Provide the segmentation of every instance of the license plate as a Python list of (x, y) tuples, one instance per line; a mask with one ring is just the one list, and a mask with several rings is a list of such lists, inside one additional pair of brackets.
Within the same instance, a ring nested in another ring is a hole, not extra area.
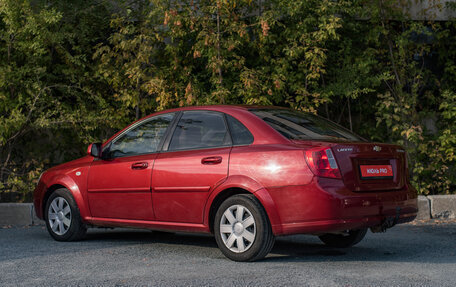
[(360, 165), (361, 177), (363, 179), (392, 179), (393, 177), (393, 173), (392, 166), (390, 165)]

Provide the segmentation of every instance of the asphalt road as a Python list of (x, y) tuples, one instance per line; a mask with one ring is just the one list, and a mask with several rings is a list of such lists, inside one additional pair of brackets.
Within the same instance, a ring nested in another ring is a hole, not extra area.
[(325, 247), (314, 236), (295, 236), (278, 238), (271, 254), (264, 260), (252, 263), (237, 263), (226, 259), (218, 249), (212, 237), (199, 235), (157, 233), (143, 230), (117, 229), (90, 229), (86, 240), (79, 242), (55, 242), (42, 226), (23, 228), (0, 228), (0, 286), (148, 286), (152, 285), (171, 286), (298, 286), (456, 286), (456, 223), (442, 224), (429, 224), (397, 226), (383, 234), (368, 233), (365, 239), (355, 247), (340, 250)]

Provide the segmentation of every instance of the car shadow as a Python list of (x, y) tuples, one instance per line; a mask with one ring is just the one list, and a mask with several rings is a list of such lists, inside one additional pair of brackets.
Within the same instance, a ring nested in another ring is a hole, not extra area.
[[(369, 248), (358, 246), (347, 248), (335, 248), (326, 246), (322, 243), (305, 242), (290, 242), (286, 240), (277, 240), (269, 255), (263, 260), (266, 262), (315, 262), (338, 261), (356, 261), (360, 260), (367, 261), (382, 261), (388, 258), (383, 258), (379, 255), (386, 254), (381, 250), (376, 250), (373, 248)], [(389, 255), (396, 254), (390, 252)], [(310, 242), (315, 240), (309, 239)]]
[[(454, 246), (454, 236), (456, 232), (456, 226), (448, 227), (430, 225), (428, 226), (409, 226), (399, 227), (394, 231), (381, 234), (375, 234), (369, 233), (364, 240), (354, 247), (342, 249), (330, 248), (321, 243), (316, 236), (300, 235), (278, 237), (272, 250), (266, 258), (260, 261), (263, 264), (282, 262), (354, 262), (358, 261), (395, 262), (418, 262), (442, 264), (447, 263), (456, 263), (456, 250)], [(97, 228), (89, 229), (86, 239), (76, 242), (57, 242), (50, 237), (44, 227), (34, 227), (26, 229), (19, 229), (3, 230), (3, 235), (0, 241), (3, 245), (0, 249), (0, 261), (9, 260), (25, 257), (42, 256), (49, 253), (56, 254), (67, 254), (79, 252), (131, 245), (143, 248), (146, 253), (153, 252), (158, 248), (165, 252), (169, 251), (175, 253), (176, 250), (183, 255), (211, 259), (227, 260), (218, 248), (213, 236), (209, 235), (182, 233), (173, 233), (135, 229), (119, 228), (113, 229)], [(23, 252), (24, 246), (28, 246), (33, 242), (34, 248), (27, 253)]]
[[(322, 244), (316, 236), (304, 235), (278, 237), (272, 250), (268, 256), (260, 261), (265, 263), (272, 262), (305, 262), (356, 261), (414, 262), (439, 263), (456, 263), (456, 254), (444, 251), (438, 256), (429, 256), (429, 247), (436, 244), (420, 237), (414, 238), (412, 249), (409, 240), (405, 243), (403, 238), (386, 236), (378, 240), (374, 234), (370, 234), (359, 244), (350, 248), (332, 248)], [(218, 248), (214, 238), (210, 235), (179, 233), (172, 233), (156, 231), (132, 230), (119, 230), (115, 229), (107, 232), (96, 232), (88, 234), (86, 241), (114, 241), (118, 244), (128, 244), (135, 243), (142, 244), (159, 243), (164, 245), (160, 248), (166, 248), (166, 245), (182, 245), (181, 252), (199, 252), (190, 247), (203, 247), (208, 251), (204, 254), (212, 258), (224, 258)], [(444, 250), (446, 246), (435, 246), (436, 249)]]
[(89, 232), (84, 240), (85, 241), (111, 241), (127, 243), (152, 243), (175, 244), (192, 245), (204, 247), (217, 247), (213, 236), (204, 234), (186, 233), (178, 233), (162, 231), (137, 230), (133, 229), (110, 229), (100, 228), (93, 232)]

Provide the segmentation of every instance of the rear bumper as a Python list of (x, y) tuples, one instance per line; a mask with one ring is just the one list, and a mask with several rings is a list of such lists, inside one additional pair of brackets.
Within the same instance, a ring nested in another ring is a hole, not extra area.
[(273, 232), (277, 235), (300, 234), (317, 234), (378, 226), (386, 220), (393, 221), (398, 224), (408, 222), (415, 219), (418, 211), (416, 190), (409, 184), (405, 185), (402, 189), (391, 191), (370, 192), (356, 193), (346, 189), (341, 180), (315, 178), (310, 185), (272, 188), (267, 188), (277, 211), (278, 220), (271, 220), (271, 222), (281, 222), (272, 226)]
[[(376, 216), (369, 216), (360, 218), (344, 219), (338, 219), (326, 220), (310, 222), (304, 222), (293, 224), (282, 224), (282, 235), (293, 234), (317, 234), (335, 232), (346, 230), (358, 229), (372, 227), (380, 225), (388, 218), (395, 218), (382, 215)], [(396, 224), (406, 223), (412, 221), (416, 218), (416, 211), (415, 213), (405, 214), (400, 214)]]

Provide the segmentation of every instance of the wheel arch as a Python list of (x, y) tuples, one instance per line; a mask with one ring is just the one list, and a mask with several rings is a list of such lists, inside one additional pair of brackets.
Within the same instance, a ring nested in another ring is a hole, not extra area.
[(52, 193), (56, 190), (61, 188), (65, 188), (68, 189), (66, 187), (60, 184), (54, 184), (48, 188), (45, 193), (43, 197), (41, 207), (41, 211), (43, 215), (43, 219), (45, 215), (45, 210), (47, 202)]
[(71, 194), (76, 203), (80, 213), (82, 219), (86, 218), (90, 216), (89, 212), (85, 203), (85, 201), (77, 184), (68, 176), (60, 177), (53, 179), (52, 184), (47, 188), (42, 200), (42, 204), (41, 209), (44, 219), (45, 213), (46, 203), (51, 194), (56, 190), (60, 188), (64, 188), (68, 190)]
[(214, 231), (214, 224), (215, 214), (217, 210), (224, 200), (234, 195), (241, 194), (251, 194), (255, 196), (265, 211), (272, 229), (273, 233), (277, 235), (282, 233), (282, 227), (280, 218), (277, 209), (273, 200), (268, 191), (264, 188), (259, 188), (253, 190), (245, 187), (245, 185), (236, 185), (231, 183), (223, 188), (219, 187), (217, 192), (212, 194), (209, 201), (210, 203), (209, 208), (206, 209), (206, 223), (208, 226), (211, 233), (215, 232)]
[(228, 198), (235, 195), (242, 194), (252, 194), (252, 193), (242, 188), (236, 187), (232, 187), (223, 190), (216, 195), (216, 196), (213, 200), (209, 209), (208, 221), (209, 225), (210, 232), (213, 233), (214, 231), (214, 225), (215, 215), (218, 209), (223, 202)]

